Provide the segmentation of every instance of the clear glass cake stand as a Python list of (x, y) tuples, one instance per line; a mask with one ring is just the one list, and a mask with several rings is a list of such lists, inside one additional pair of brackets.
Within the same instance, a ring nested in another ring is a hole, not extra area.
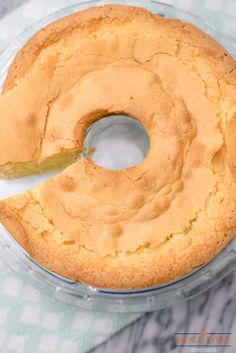
[[(38, 264), (19, 246), (5, 229), (0, 224), (0, 255), (4, 262), (24, 280), (48, 295), (75, 306), (90, 310), (109, 312), (138, 312), (153, 311), (190, 298), (206, 290), (230, 272), (236, 264), (236, 239), (230, 242), (223, 251), (209, 263), (174, 281), (161, 285), (144, 289), (130, 290), (113, 290), (97, 288), (69, 280), (49, 271)], [(111, 3), (120, 3), (145, 7), (153, 12), (169, 18), (177, 18), (193, 24), (207, 32), (220, 42), (232, 55), (236, 55), (236, 47), (230, 39), (224, 37), (206, 22), (186, 11), (153, 0), (107, 1), (102, 0), (98, 1), (81, 1), (76, 5), (58, 11), (36, 23), (21, 34), (0, 54), (0, 86), (3, 82), (9, 66), (16, 53), (36, 31), (55, 20), (91, 6)], [(46, 175), (7, 181), (0, 181), (0, 199), (15, 194), (30, 188), (51, 175)]]

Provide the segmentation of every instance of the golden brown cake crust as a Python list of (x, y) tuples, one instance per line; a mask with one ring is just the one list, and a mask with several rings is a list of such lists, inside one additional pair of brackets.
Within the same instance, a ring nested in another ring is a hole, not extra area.
[[(176, 20), (167, 20), (139, 8), (113, 5), (89, 9), (55, 22), (36, 34), (18, 54), (9, 71), (4, 87), (4, 93), (0, 99), (0, 116), (5, 118), (0, 120), (0, 146), (3, 151), (0, 155), (0, 170), (5, 173), (21, 164), (26, 168), (31, 163), (40, 163), (65, 153), (83, 150), (84, 132), (92, 122), (106, 115), (123, 112), (141, 121), (150, 136), (150, 151), (147, 157), (139, 166), (120, 171), (111, 171), (97, 166), (87, 158), (74, 163), (60, 174), (28, 193), (10, 198), (0, 203), (0, 219), (13, 236), (38, 262), (52, 270), (68, 277), (100, 287), (117, 288), (129, 288), (144, 287), (168, 281), (184, 274), (213, 258), (235, 234), (236, 228), (235, 199), (235, 169), (236, 165), (235, 146), (236, 120), (235, 116), (236, 89), (235, 62), (224, 49), (211, 38), (193, 26)], [(16, 101), (22, 108), (20, 116), (15, 107), (9, 108), (9, 101)], [(21, 121), (22, 131), (13, 131), (12, 124)], [(15, 139), (12, 149), (4, 149), (10, 137)], [(28, 92), (37, 82), (41, 82), (36, 91)]]
[[(106, 5), (99, 7), (93, 7), (68, 16), (54, 22), (41, 29), (34, 35), (30, 39), (17, 54), (10, 67), (3, 87), (3, 93), (14, 86), (16, 80), (25, 75), (32, 66), (39, 53), (46, 47), (61, 39), (61, 37), (70, 35), (75, 30), (82, 29), (85, 27), (96, 27), (105, 20), (125, 22), (130, 21), (139, 17), (151, 20), (151, 19), (166, 22), (162, 18), (140, 7), (134, 7), (122, 5)], [(182, 27), (181, 39), (187, 41), (203, 52), (201, 53), (209, 58), (217, 67), (221, 71), (223, 75), (230, 73), (230, 77), (235, 83), (236, 77), (235, 72), (231, 72), (235, 67), (235, 63), (223, 47), (222, 47), (205, 33), (190, 24), (184, 23), (177, 20), (171, 20), (167, 27), (168, 29)]]
[(129, 21), (139, 16), (151, 19), (154, 15), (142, 8), (134, 7), (129, 7), (127, 11), (127, 6), (112, 5), (108, 6), (98, 7), (93, 7), (63, 18), (52, 23), (38, 31), (25, 45), (17, 54), (9, 69), (7, 77), (4, 82), (3, 91), (4, 92), (13, 87), (15, 83), (15, 80), (23, 76), (31, 67), (41, 50), (47, 46), (48, 46), (65, 36), (70, 35), (71, 32), (78, 29), (86, 27), (98, 26), (103, 21), (107, 19), (109, 21), (117, 20), (123, 22)]

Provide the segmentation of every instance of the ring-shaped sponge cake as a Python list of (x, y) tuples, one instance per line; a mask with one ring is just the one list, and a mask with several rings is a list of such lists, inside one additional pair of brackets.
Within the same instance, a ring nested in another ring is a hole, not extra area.
[[(206, 34), (189, 24), (176, 20), (167, 20), (140, 8), (113, 5), (92, 8), (59, 20), (36, 33), (17, 55), (9, 70), (0, 102), (0, 172), (2, 177), (14, 177), (48, 170), (63, 165), (70, 164), (61, 173), (35, 188), (23, 194), (11, 197), (0, 202), (0, 219), (12, 235), (29, 253), (38, 262), (51, 270), (84, 283), (111, 288), (130, 288), (145, 287), (174, 279), (209, 261), (229, 242), (236, 230), (235, 190), (236, 140), (235, 110), (236, 104), (236, 85), (235, 62), (221, 46)], [(139, 120), (147, 130), (150, 140), (150, 150), (145, 160), (137, 166), (122, 170), (109, 170), (98, 166), (87, 158), (75, 161), (76, 156), (82, 151), (85, 133), (93, 122), (108, 115), (122, 113)]]

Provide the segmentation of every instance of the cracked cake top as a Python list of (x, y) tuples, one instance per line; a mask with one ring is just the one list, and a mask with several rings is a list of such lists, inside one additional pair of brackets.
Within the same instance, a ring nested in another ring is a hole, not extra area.
[[(144, 9), (118, 5), (91, 8), (55, 22), (35, 34), (17, 55), (10, 68), (0, 100), (0, 172), (2, 177), (13, 177), (51, 169), (61, 165), (72, 164), (58, 175), (26, 193), (0, 201), (0, 219), (13, 236), (40, 264), (67, 277), (101, 287), (118, 288), (132, 288), (149, 286), (176, 278), (207, 262), (221, 250), (233, 236), (236, 229), (235, 194), (235, 151), (236, 117), (235, 113), (236, 87), (235, 62), (225, 50), (209, 36), (192, 25), (176, 20), (168, 20), (153, 14)], [(83, 141), (87, 128), (95, 121), (107, 115), (125, 113), (139, 120), (147, 130), (150, 140), (150, 150), (145, 160), (137, 166), (122, 170), (108, 170), (98, 166), (85, 157), (75, 163), (74, 159), (83, 149)]]

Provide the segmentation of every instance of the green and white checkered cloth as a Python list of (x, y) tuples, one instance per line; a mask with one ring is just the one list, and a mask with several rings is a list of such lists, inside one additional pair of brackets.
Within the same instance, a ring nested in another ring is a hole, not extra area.
[[(0, 261), (0, 353), (84, 353), (102, 342), (138, 317), (138, 314), (108, 314), (82, 311), (47, 297), (25, 283), (12, 272)], [(31, 0), (0, 21), (0, 49), (4, 48), (10, 41), (26, 28), (46, 15), (67, 6), (78, 3), (78, 0)], [(214, 23), (217, 29), (230, 36), (236, 33), (236, 0), (230, 0), (161, 0), (164, 2), (169, 3), (188, 10)]]

